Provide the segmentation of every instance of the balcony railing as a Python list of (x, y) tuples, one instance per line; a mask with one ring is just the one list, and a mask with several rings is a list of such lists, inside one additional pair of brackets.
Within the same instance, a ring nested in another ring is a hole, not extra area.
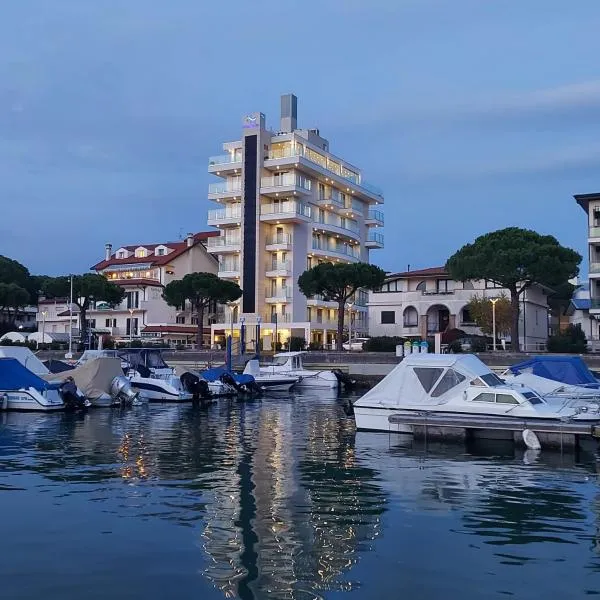
[(591, 309), (600, 309), (600, 298), (592, 298), (591, 301)]
[(358, 250), (352, 247), (343, 245), (329, 244), (325, 242), (320, 242), (313, 239), (312, 249), (316, 250), (339, 254), (356, 258), (360, 258), (360, 254)]
[[(301, 157), (317, 165), (327, 171), (349, 182), (373, 195), (377, 196), (383, 199), (383, 193), (381, 189), (367, 182), (360, 180), (360, 176), (346, 168), (343, 164), (340, 166), (341, 161), (332, 159), (326, 156), (322, 155), (311, 149), (306, 149), (302, 152), (298, 146), (294, 148), (290, 146), (269, 152), (268, 159), (272, 160), (284, 158), (297, 158)], [(328, 166), (331, 162), (332, 167)]]
[(360, 230), (357, 222), (348, 219), (342, 220), (340, 218), (336, 218), (332, 215), (328, 215), (328, 216), (321, 218), (316, 222), (319, 224), (327, 226), (328, 225), (349, 231), (355, 233), (359, 233)]
[(591, 262), (589, 266), (589, 272), (592, 273), (600, 273), (600, 263), (598, 262)]
[(242, 159), (241, 155), (236, 156), (235, 154), (228, 154), (213, 156), (209, 157), (209, 166), (230, 164), (237, 163), (241, 163)]
[(209, 194), (222, 194), (231, 192), (236, 193), (241, 192), (241, 183), (236, 183), (226, 181), (222, 182), (213, 183), (209, 184)]
[(218, 270), (220, 271), (235, 272), (240, 270), (240, 265), (239, 261), (223, 261), (219, 263)]
[(292, 173), (285, 173), (280, 176), (266, 177), (261, 177), (261, 187), (265, 188), (272, 187), (286, 187), (295, 186), (310, 191), (311, 189), (311, 181), (299, 175)]
[(218, 221), (232, 219), (241, 219), (242, 212), (240, 207), (238, 206), (234, 208), (212, 209), (208, 211), (208, 221)]
[(384, 237), (383, 234), (371, 231), (368, 235), (367, 240), (368, 242), (372, 242), (383, 245), (384, 241)]
[(372, 221), (376, 221), (382, 224), (383, 226), (384, 220), (384, 213), (381, 211), (373, 209), (369, 209), (367, 219)]
[(276, 323), (278, 324), (291, 323), (291, 315), (286, 313), (287, 314), (279, 314), (281, 313), (273, 314), (268, 314), (268, 313), (263, 316), (263, 327), (265, 324), (272, 325)]
[(590, 227), (589, 229), (589, 233), (588, 237), (591, 238), (595, 238), (600, 237), (600, 227)]
[(288, 261), (276, 261), (272, 262), (268, 262), (266, 265), (266, 272), (273, 271), (289, 271), (291, 268), (291, 263)]
[(287, 300), (292, 298), (292, 289), (287, 287), (274, 289), (270, 288), (265, 288), (265, 297), (270, 298), (283, 300)]
[(273, 234), (275, 235), (268, 236), (266, 241), (266, 245), (292, 245), (292, 234)]
[(289, 201), (273, 204), (265, 204), (261, 206), (260, 215), (277, 215), (294, 214), (310, 218), (311, 216), (311, 210), (309, 206), (300, 202)]
[(208, 248), (215, 248), (227, 246), (237, 246), (241, 245), (241, 237), (237, 236), (233, 237), (223, 236), (215, 237), (208, 238), (208, 242), (207, 244)]

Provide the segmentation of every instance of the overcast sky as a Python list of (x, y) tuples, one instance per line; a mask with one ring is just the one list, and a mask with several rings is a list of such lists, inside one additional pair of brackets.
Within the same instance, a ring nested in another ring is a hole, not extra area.
[(265, 112), (268, 124), (277, 127), (280, 93), (293, 92), (299, 97), (299, 126), (319, 128), (334, 152), (362, 168), (365, 179), (385, 189), (385, 250), (372, 252), (373, 261), (390, 270), (440, 265), (456, 249), (485, 231), (516, 224), (554, 235), (563, 243), (585, 253), (586, 217), (571, 195), (600, 191), (600, 2), (596, 0), (380, 0), (227, 0), (3, 0), (0, 24), (0, 253), (22, 261), (35, 273), (83, 272), (102, 257), (104, 245), (171, 240), (206, 227), (209, 155), (221, 153), (222, 142), (239, 138), (241, 117), (254, 110)]

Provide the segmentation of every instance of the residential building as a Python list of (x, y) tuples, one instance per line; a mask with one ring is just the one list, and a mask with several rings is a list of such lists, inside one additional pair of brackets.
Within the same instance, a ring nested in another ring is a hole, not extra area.
[[(588, 278), (580, 281), (578, 277), (577, 279), (570, 282), (576, 285), (572, 298), (566, 311), (566, 315), (568, 323), (579, 327), (583, 330), (590, 346), (593, 351), (600, 351), (600, 315), (591, 311), (590, 286)], [(564, 330), (567, 326), (563, 326), (560, 330)]]
[(574, 297), (575, 300), (581, 300), (581, 302), (575, 302), (570, 309), (573, 313), (571, 322), (580, 322), (585, 333), (592, 345), (598, 345), (599, 340), (598, 323), (600, 319), (600, 192), (596, 193), (580, 194), (574, 196), (575, 200), (587, 214), (587, 248), (589, 264), (587, 298), (580, 298)]
[[(460, 282), (451, 279), (443, 266), (390, 274), (381, 289), (369, 294), (368, 308), (369, 316), (369, 336), (393, 336), (424, 339), (437, 333), (456, 328), (470, 335), (481, 335), (481, 331), (473, 321), (467, 306), (473, 295), (488, 298), (495, 298), (503, 294), (509, 297), (508, 291), (489, 281), (475, 280)], [(547, 290), (539, 286), (531, 286), (522, 295), (519, 327), (521, 348), (532, 351), (545, 349), (548, 333), (548, 317)]]
[(16, 330), (33, 330), (36, 326), (36, 317), (37, 307), (35, 306), (28, 305), (19, 309), (16, 313), (12, 310), (6, 309), (0, 311), (0, 324), (10, 326)]
[[(217, 261), (207, 250), (206, 245), (218, 232), (203, 232), (189, 235), (183, 241), (122, 246), (113, 253), (111, 244), (105, 245), (105, 258), (91, 268), (95, 271), (126, 290), (125, 298), (119, 306), (111, 307), (104, 302), (98, 301), (87, 313), (88, 324), (91, 332), (98, 335), (109, 335), (117, 340), (126, 341), (133, 338), (140, 338), (177, 344), (188, 344), (193, 342), (197, 329), (196, 317), (190, 311), (190, 306), (176, 308), (168, 305), (162, 298), (162, 291), (165, 285), (192, 272), (217, 272)], [(44, 328), (48, 333), (69, 331), (69, 299), (40, 300), (37, 319), (44, 322)], [(77, 307), (73, 305), (73, 320), (74, 334), (78, 335), (77, 322), (78, 318)], [(206, 328), (205, 333), (208, 342), (210, 329)], [(212, 314), (207, 311), (207, 320)], [(214, 310), (212, 318), (216, 318)]]
[[(268, 130), (263, 112), (253, 113), (243, 117), (240, 140), (223, 143), (224, 155), (210, 157), (208, 171), (221, 179), (209, 186), (208, 197), (221, 207), (209, 211), (207, 223), (220, 229), (220, 236), (209, 240), (208, 250), (218, 258), (220, 277), (236, 281), (243, 290), (243, 295), (226, 320), (212, 325), (213, 341), (230, 329), (236, 337), (243, 321), (247, 326), (262, 322), (263, 347), (268, 348), (277, 336), (282, 343), (291, 335), (303, 337), (309, 342), (326, 345), (334, 343), (337, 326), (337, 306), (318, 297), (306, 300), (295, 283), (305, 270), (321, 262), (369, 262), (369, 250), (383, 247), (382, 193), (365, 181), (359, 169), (330, 152), (329, 143), (317, 129), (300, 129), (297, 125), (297, 98), (290, 94), (281, 97), (281, 117), (279, 131)], [(355, 299), (350, 309), (354, 332), (366, 332), (366, 294)], [(256, 328), (248, 327), (250, 335)]]

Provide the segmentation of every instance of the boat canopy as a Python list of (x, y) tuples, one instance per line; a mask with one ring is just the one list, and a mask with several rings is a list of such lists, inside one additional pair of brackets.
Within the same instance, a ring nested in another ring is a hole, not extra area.
[(50, 389), (55, 389), (59, 387), (58, 384), (48, 382), (29, 370), (15, 358), (0, 358), (0, 390), (5, 391), (14, 391), (24, 389), (33, 388), (41, 392)]
[(27, 347), (11, 346), (0, 346), (0, 358), (14, 358), (30, 371), (38, 375), (48, 374), (50, 371), (36, 355)]
[(415, 404), (436, 405), (448, 400), (452, 394), (446, 395), (451, 389), (454, 393), (466, 389), (472, 382), (485, 388), (504, 384), (477, 356), (466, 354), (420, 354), (406, 356), (383, 380), (356, 402), (357, 406), (377, 404), (384, 405), (397, 405), (399, 401)]
[(119, 357), (126, 361), (135, 369), (140, 366), (144, 366), (148, 368), (161, 369), (169, 368), (168, 364), (163, 360), (161, 351), (157, 349), (129, 349), (118, 352)]
[(582, 359), (577, 356), (536, 356), (525, 361), (512, 365), (509, 369), (513, 374), (518, 375), (527, 373), (566, 384), (600, 388), (600, 383), (594, 376)]

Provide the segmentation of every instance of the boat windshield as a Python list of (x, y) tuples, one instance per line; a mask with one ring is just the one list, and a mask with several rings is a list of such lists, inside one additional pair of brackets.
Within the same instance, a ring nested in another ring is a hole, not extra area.
[(504, 381), (494, 373), (491, 372), (480, 376), (481, 380), (490, 387), (494, 387), (500, 385), (504, 385)]
[(279, 356), (281, 357), (274, 357), (272, 364), (274, 366), (282, 366), (284, 365), (288, 362), (289, 358), (284, 356)]

